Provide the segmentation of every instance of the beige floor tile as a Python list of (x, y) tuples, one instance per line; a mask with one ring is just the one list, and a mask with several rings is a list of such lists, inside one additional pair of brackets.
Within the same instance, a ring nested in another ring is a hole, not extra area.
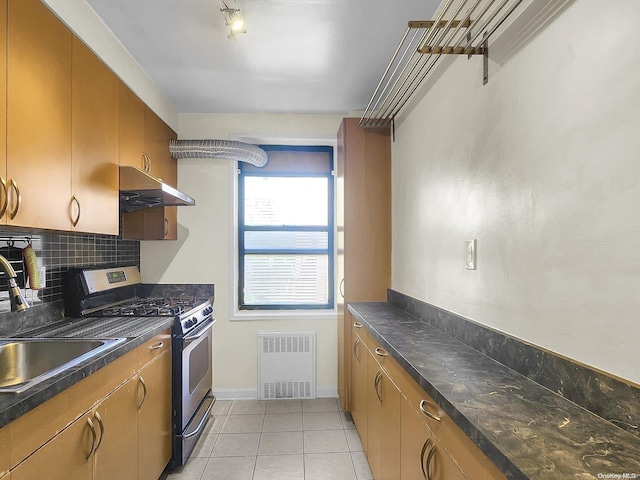
[(302, 413), (302, 400), (267, 400), (266, 414), (297, 413)]
[(349, 446), (348, 446), (344, 430), (320, 430), (316, 431), (304, 431), (304, 453), (326, 453), (349, 452)]
[(211, 414), (214, 415), (227, 415), (232, 404), (232, 401), (228, 400), (224, 401), (225, 400), (216, 400), (213, 407), (212, 408)]
[(286, 414), (268, 414), (264, 416), (263, 432), (271, 432), (302, 431), (302, 423), (303, 413), (288, 413)]
[(373, 476), (370, 469), (366, 456), (364, 452), (352, 452), (351, 455), (355, 470), (357, 480), (373, 480)]
[(267, 401), (251, 400), (234, 400), (229, 410), (229, 415), (246, 414), (264, 414), (266, 409)]
[(254, 455), (249, 457), (236, 457), (214, 458), (210, 458), (207, 464), (201, 479), (204, 480), (252, 480), (254, 472), (256, 460)]
[(263, 432), (259, 444), (258, 455), (272, 455), (295, 454), (303, 454), (303, 435), (301, 431), (299, 432)]
[(257, 455), (258, 447), (260, 439), (260, 433), (241, 433), (239, 434), (220, 434), (210, 456), (215, 457), (242, 456), (253, 456)]
[(263, 427), (264, 415), (250, 415), (228, 415), (220, 433), (242, 433), (261, 432)]
[(305, 476), (305, 480), (356, 480), (355, 472), (350, 453), (327, 453), (325, 454), (304, 454)]
[(166, 477), (167, 480), (200, 480), (207, 463), (208, 458), (196, 458), (190, 457), (184, 466), (177, 468)]
[(210, 457), (212, 451), (216, 442), (218, 435), (217, 433), (210, 433), (201, 435), (196, 444), (189, 458), (198, 457), (202, 457), (206, 458)]
[(226, 415), (215, 415), (208, 420), (206, 425), (204, 429), (204, 434), (219, 433), (221, 430), (224, 423), (226, 419)]
[(305, 480), (305, 475), (303, 455), (276, 455), (274, 456), (258, 456), (255, 469), (253, 480)]
[(303, 400), (303, 413), (320, 412), (327, 412), (340, 411), (340, 407), (336, 398), (320, 398), (314, 399)]
[(346, 429), (345, 432), (347, 441), (349, 446), (349, 450), (352, 452), (359, 452), (363, 451), (363, 447), (357, 430), (353, 429)]
[(342, 429), (343, 427), (339, 412), (334, 412), (303, 413), (303, 430), (333, 430)]

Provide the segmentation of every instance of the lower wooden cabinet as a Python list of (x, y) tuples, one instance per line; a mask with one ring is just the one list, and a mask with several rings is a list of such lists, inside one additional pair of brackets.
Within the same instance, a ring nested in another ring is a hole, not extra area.
[(138, 419), (138, 438), (139, 480), (157, 480), (171, 458), (172, 453), (171, 376), (171, 350), (167, 350), (141, 370), (138, 378), (142, 393), (139, 406)]
[(404, 480), (466, 480), (465, 476), (460, 471), (430, 430), (407, 400), (403, 398), (401, 408), (401, 473), (399, 479)]
[(437, 404), (364, 328), (355, 322), (350, 333), (353, 339), (352, 346), (350, 387), (351, 413), (362, 443), (375, 480), (466, 480), (507, 480), (503, 474)]
[(390, 378), (372, 355), (367, 352), (370, 356), (367, 367), (367, 381), (368, 385), (367, 402), (367, 416), (368, 420), (367, 433), (367, 456), (372, 473), (376, 480), (397, 480), (400, 476), (400, 416), (401, 394)]
[(369, 385), (367, 379), (367, 369), (369, 354), (365, 343), (358, 334), (361, 329), (354, 327), (351, 338), (353, 339), (352, 349), (351, 368), (353, 372), (353, 380), (350, 391), (351, 395), (351, 414), (357, 429), (363, 447), (366, 452), (368, 444), (367, 418), (368, 414), (367, 407), (367, 388)]
[[(26, 414), (0, 430), (0, 445), (10, 452), (11, 477), (20, 480), (157, 480), (170, 460), (172, 452), (171, 421), (171, 332), (167, 330)], [(4, 458), (0, 450), (0, 462)]]
[(57, 435), (33, 454), (11, 471), (11, 475), (14, 480), (84, 480), (91, 479), (93, 474), (93, 463), (91, 459), (93, 447), (99, 434), (96, 429), (98, 428), (93, 419), (93, 413), (89, 413), (82, 416)]

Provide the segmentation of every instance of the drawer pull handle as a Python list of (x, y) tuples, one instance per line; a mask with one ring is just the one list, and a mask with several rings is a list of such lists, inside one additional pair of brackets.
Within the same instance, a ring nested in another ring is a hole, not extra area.
[(354, 322), (353, 325), (353, 327), (357, 328), (361, 328), (364, 326), (359, 322)]
[(104, 425), (102, 420), (101, 417), (97, 411), (95, 413), (94, 411), (94, 416), (97, 421), (100, 428), (100, 437), (96, 446), (93, 452), (97, 452), (102, 442), (105, 431)]
[(141, 410), (146, 398), (147, 394), (147, 387), (145, 382), (141, 375), (139, 378), (139, 383), (142, 387), (143, 391), (143, 396), (138, 406), (138, 409)]
[(87, 461), (95, 451), (95, 448), (97, 436), (95, 428), (93, 423), (90, 418), (87, 418), (87, 422), (92, 436), (92, 441), (91, 448), (89, 452), (86, 457)]
[(164, 345), (162, 341), (159, 342), (155, 344), (150, 347), (150, 350), (157, 350), (161, 349)]
[(379, 356), (384, 357), (388, 356), (388, 353), (383, 349), (379, 347), (378, 346), (375, 350), (375, 353)]
[[(421, 462), (421, 469), (425, 480), (432, 480), (431, 471), (432, 461), (434, 461), (435, 448), (435, 444), (430, 443), (432, 438), (428, 437), (425, 442), (422, 448), (420, 460)], [(424, 461), (426, 456), (426, 462)]]
[(383, 399), (382, 401), (381, 386), (380, 388), (382, 377), (382, 372), (378, 371), (375, 377), (374, 382), (374, 389), (377, 397), (380, 403), (382, 403)]
[(2, 189), (2, 194), (3, 198), (2, 205), (0, 208), (0, 218), (4, 216), (6, 212), (8, 205), (8, 201), (9, 199), (7, 185), (6, 180), (2, 177), (0, 175), (0, 185)]
[(343, 278), (340, 283), (339, 286), (339, 291), (342, 299), (343, 297), (343, 300), (345, 296), (344, 291), (344, 278)]
[(428, 403), (424, 400), (423, 399), (420, 403), (420, 409), (423, 414), (432, 419), (439, 422), (442, 420), (439, 416), (432, 413), (428, 411), (425, 407)]
[(358, 354), (358, 348), (357, 348), (360, 341), (360, 340), (358, 337), (354, 342), (353, 348), (353, 352), (355, 357), (359, 362), (360, 360), (360, 358)]

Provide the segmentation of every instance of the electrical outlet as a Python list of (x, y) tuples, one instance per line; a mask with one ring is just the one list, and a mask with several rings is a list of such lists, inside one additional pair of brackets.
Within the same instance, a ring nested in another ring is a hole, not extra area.
[(476, 270), (476, 253), (477, 239), (471, 240), (466, 240), (466, 250), (465, 265), (467, 269)]

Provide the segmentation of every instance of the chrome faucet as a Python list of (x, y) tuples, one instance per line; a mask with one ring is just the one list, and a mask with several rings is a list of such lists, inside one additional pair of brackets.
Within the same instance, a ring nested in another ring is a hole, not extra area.
[(9, 294), (11, 307), (11, 311), (16, 312), (22, 312), (29, 308), (29, 305), (22, 293), (16, 282), (16, 278), (17, 276), (15, 271), (9, 262), (4, 256), (0, 255), (0, 268), (4, 271), (7, 276), (7, 281), (9, 289)]

